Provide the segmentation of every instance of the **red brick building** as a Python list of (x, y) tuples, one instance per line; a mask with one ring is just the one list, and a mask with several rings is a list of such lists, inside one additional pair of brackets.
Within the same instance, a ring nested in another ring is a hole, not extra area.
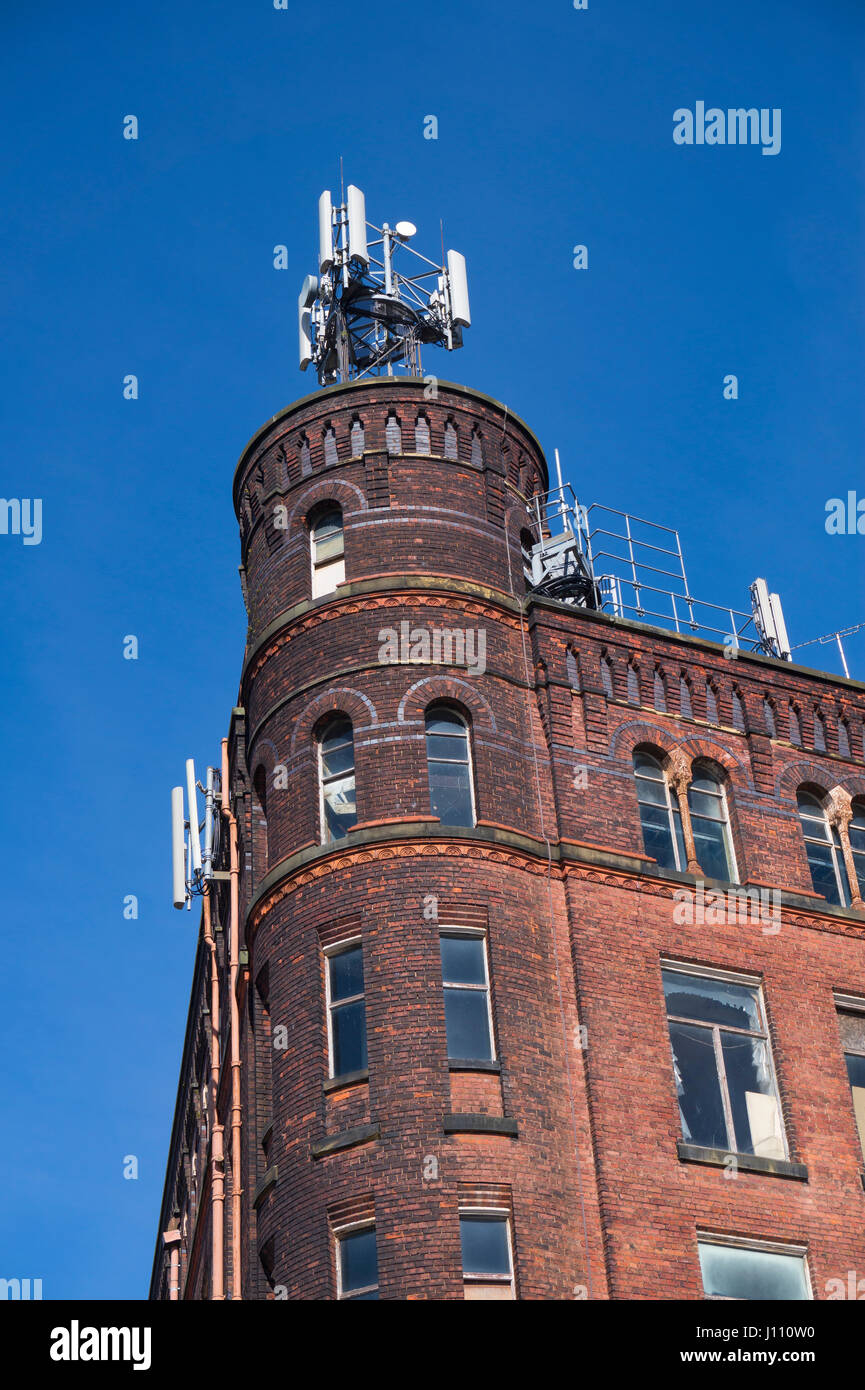
[[(228, 741), (230, 796), (240, 839), (237, 967), (230, 968), (227, 840), (210, 900), (213, 945), (199, 946), (150, 1297), (334, 1299), (841, 1297), (851, 1271), (865, 1273), (865, 780), (862, 685), (761, 655), (566, 604), (529, 591), (525, 554), (537, 539), (529, 502), (549, 489), (546, 461), (534, 434), (498, 401), (456, 385), (383, 377), (317, 391), (274, 417), (247, 444), (234, 477), (250, 635)], [(225, 1283), (214, 1286), (214, 1194), (224, 1211)], [(238, 1049), (231, 1067), (229, 987), (236, 976)], [(232, 1115), (231, 1072), (239, 1076), (240, 1104)]]

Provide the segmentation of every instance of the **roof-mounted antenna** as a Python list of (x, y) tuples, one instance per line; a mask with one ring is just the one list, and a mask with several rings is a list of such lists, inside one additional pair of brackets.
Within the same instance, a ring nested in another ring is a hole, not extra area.
[(353, 184), (343, 191), (342, 160), (340, 156), (340, 204), (335, 208), (329, 190), (319, 196), (319, 276), (306, 276), (298, 301), (299, 363), (302, 371), (314, 363), (321, 385), (382, 373), (393, 374), (395, 366), (414, 376), (421, 376), (421, 343), (433, 343), (451, 350), (462, 346), (462, 331), (471, 324), (465, 257), (453, 250), (445, 252), (441, 223), (442, 255), (441, 268), (407, 244), (418, 230), (409, 220), (379, 227), (367, 221), (364, 194)]

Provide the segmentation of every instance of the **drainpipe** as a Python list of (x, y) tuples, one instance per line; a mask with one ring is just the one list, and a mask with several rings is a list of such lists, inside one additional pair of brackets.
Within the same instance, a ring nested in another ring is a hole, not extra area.
[(179, 1301), (179, 1266), (180, 1244), (180, 1231), (176, 1229), (168, 1229), (162, 1236), (164, 1244), (169, 1250), (170, 1259), (169, 1280), (169, 1301)]
[(239, 853), (237, 820), (230, 807), (228, 748), (228, 741), (225, 737), (222, 741), (222, 785), (221, 790), (222, 810), (229, 828), (230, 874), (230, 929), (229, 962), (231, 1088), (231, 1152), (232, 1172), (231, 1225), (232, 1276), (232, 1300), (241, 1300), (241, 1126), (239, 1012), (237, 998), (237, 983), (239, 967)]
[(218, 1098), (220, 1067), (220, 998), (218, 961), (215, 940), (212, 929), (210, 887), (208, 882), (203, 897), (204, 940), (210, 956), (211, 1065), (208, 1098), (211, 1128), (211, 1162), (212, 1166), (211, 1195), (212, 1219), (211, 1300), (220, 1301), (225, 1299), (224, 1282), (224, 1128), (220, 1121), (218, 1109)]

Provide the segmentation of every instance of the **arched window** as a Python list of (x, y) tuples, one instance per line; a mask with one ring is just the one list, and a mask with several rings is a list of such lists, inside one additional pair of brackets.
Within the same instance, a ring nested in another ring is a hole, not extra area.
[(714, 725), (718, 725), (718, 709), (717, 692), (711, 681), (707, 681), (705, 687), (706, 709), (706, 719), (709, 724)]
[(633, 662), (629, 662), (627, 668), (627, 696), (629, 703), (636, 705), (640, 705), (640, 695), (639, 674), (637, 666)]
[(865, 799), (858, 799), (853, 801), (852, 808), (853, 815), (849, 826), (849, 837), (860, 895), (865, 897)]
[(819, 798), (809, 791), (801, 790), (797, 797), (798, 810), (806, 845), (806, 850), (814, 891), (826, 898), (828, 902), (841, 906), (849, 906), (850, 892), (840, 841), (837, 829), (829, 824), (826, 808)]
[(815, 751), (822, 752), (826, 752), (826, 743), (825, 724), (822, 716), (820, 712), (815, 710), (814, 715), (814, 747)]
[(763, 703), (763, 709), (766, 731), (770, 738), (775, 738), (777, 735), (777, 730), (774, 707), (772, 703), (768, 698), (764, 698)]
[(456, 461), (458, 457), (458, 436), (456, 427), (452, 421), (448, 420), (445, 425), (444, 434), (444, 456), (446, 459)]
[(396, 415), (392, 411), (388, 416), (386, 422), (386, 451), (390, 454), (399, 454), (402, 448), (401, 433), (401, 428), (400, 423)]
[(302, 476), (306, 476), (310, 474), (312, 470), (309, 440), (306, 435), (301, 434), (299, 444), (299, 456)]
[(633, 756), (633, 761), (644, 846), (647, 855), (655, 859), (662, 868), (685, 871), (687, 862), (679, 807), (660, 762), (648, 752), (637, 750)]
[(417, 417), (415, 425), (415, 453), (428, 455), (431, 449), (430, 438), (430, 427), (429, 420), (422, 414)]
[(653, 682), (653, 700), (655, 711), (666, 713), (667, 708), (666, 697), (666, 689), (664, 677), (660, 669), (656, 668), (654, 673)]
[(482, 445), (480, 432), (475, 428), (471, 432), (470, 447), (470, 460), (471, 464), (477, 467), (481, 467), (483, 463)]
[(801, 726), (799, 716), (795, 705), (791, 704), (789, 708), (788, 728), (789, 736), (789, 742), (795, 746), (802, 746)]
[(431, 813), (439, 818), (443, 825), (475, 826), (475, 815), (469, 734), (466, 722), (458, 713), (446, 706), (433, 706), (427, 711), (425, 721), (426, 743)]
[(707, 765), (695, 762), (688, 798), (696, 857), (702, 871), (709, 877), (728, 882), (738, 881), (729, 822), (729, 817), (724, 787)]
[(310, 515), (309, 522), (312, 575), (312, 597), (316, 598), (333, 591), (345, 578), (343, 517), (341, 508), (335, 502), (328, 502), (315, 509)]
[(318, 738), (321, 828), (323, 844), (344, 838), (357, 819), (352, 721), (339, 714), (330, 719), (322, 728)]

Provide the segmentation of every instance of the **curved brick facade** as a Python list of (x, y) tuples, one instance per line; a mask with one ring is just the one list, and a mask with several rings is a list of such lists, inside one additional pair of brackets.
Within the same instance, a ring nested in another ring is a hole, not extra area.
[[(458, 1211), (490, 1207), (509, 1214), (518, 1298), (701, 1298), (697, 1232), (803, 1247), (814, 1294), (865, 1263), (863, 1166), (838, 1028), (835, 993), (865, 998), (865, 917), (857, 894), (850, 908), (833, 907), (814, 892), (795, 804), (798, 787), (814, 786), (843, 817), (864, 793), (863, 687), (756, 655), (727, 660), (719, 646), (527, 596), (520, 543), (532, 497), (548, 488), (546, 464), (534, 435), (500, 403), (441, 382), (433, 399), (418, 380), (382, 379), (317, 392), (272, 419), (245, 448), (234, 481), (250, 633), (230, 740), (232, 791), (241, 833), (243, 1136), (243, 1297), (336, 1298), (334, 1229), (375, 1220), (381, 1298), (463, 1298)], [(661, 985), (661, 959), (760, 980), (785, 1130), (786, 1160), (747, 1166), (728, 1182), (722, 1157), (683, 1148)], [(777, 923), (681, 925), (675, 893), (703, 884), (698, 865), (665, 871), (644, 852), (632, 759), (635, 749), (651, 749), (685, 799), (695, 760), (709, 765), (725, 789), (739, 884), (775, 893)], [(183, 1230), (182, 1297), (208, 1297), (209, 1177), (206, 1117), (189, 1127), (207, 1020), (199, 959), (162, 1220)], [(447, 925), (486, 932), (497, 1063), (483, 1069), (448, 1062), (438, 934)], [(470, 730), (477, 825), (448, 829), (430, 814), (423, 712), (439, 699), (460, 710)], [(330, 1083), (325, 992), (326, 950), (349, 939), (363, 942), (369, 1074)], [(336, 844), (322, 844), (316, 734), (335, 712), (353, 723), (358, 823)], [(345, 582), (313, 599), (308, 517), (324, 502), (340, 504), (345, 529)], [(382, 659), (384, 636), (405, 629), (483, 632), (483, 661)], [(166, 1250), (158, 1247), (152, 1296), (166, 1296)], [(221, 884), (213, 906), (225, 923)]]

